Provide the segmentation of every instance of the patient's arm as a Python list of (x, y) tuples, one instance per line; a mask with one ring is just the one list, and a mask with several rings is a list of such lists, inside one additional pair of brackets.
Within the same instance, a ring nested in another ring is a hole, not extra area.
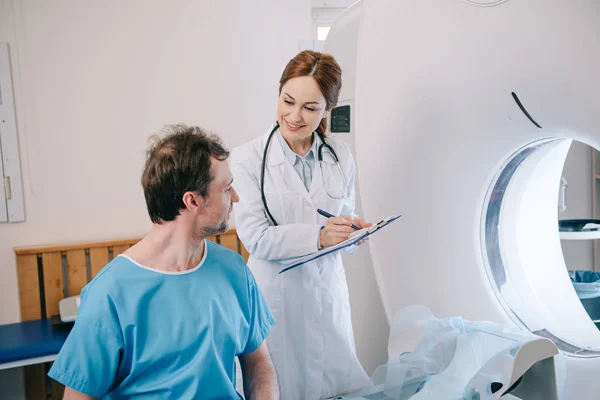
[(94, 398), (79, 392), (69, 387), (65, 387), (64, 396), (63, 395), (63, 400), (96, 400)]
[(276, 372), (271, 359), (266, 342), (264, 342), (252, 353), (239, 357), (242, 370), (244, 389), (246, 399), (255, 400), (270, 400), (279, 399), (279, 389)]

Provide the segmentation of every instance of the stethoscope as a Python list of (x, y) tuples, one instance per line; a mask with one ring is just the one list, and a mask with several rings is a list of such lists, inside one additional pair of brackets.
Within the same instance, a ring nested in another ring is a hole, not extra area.
[[(323, 157), (323, 148), (325, 147), (332, 155), (342, 180), (345, 190), (343, 195), (340, 196), (331, 194), (325, 181), (323, 182), (327, 193), (332, 199), (343, 199), (348, 197), (348, 186), (347, 181), (339, 164), (339, 160), (337, 155), (333, 148), (322, 138), (322, 142), (317, 151), (318, 157), (317, 159), (321, 166), (321, 174), (323, 178), (323, 169), (322, 165)], [(274, 134), (279, 127), (278, 121), (276, 123), (269, 135), (267, 139), (263, 155), (261, 169), (261, 181), (260, 185), (262, 201), (267, 214), (275, 226), (279, 225), (272, 215), (269, 210), (264, 192), (264, 179), (267, 154), (270, 142)]]

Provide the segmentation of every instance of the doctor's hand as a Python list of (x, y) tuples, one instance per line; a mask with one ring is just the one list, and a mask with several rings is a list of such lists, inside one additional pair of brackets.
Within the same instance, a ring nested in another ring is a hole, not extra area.
[[(349, 216), (345, 216), (344, 218), (348, 220), (353, 224), (361, 229), (369, 227), (373, 225), (372, 223), (364, 220), (365, 219), (359, 218), (353, 218)], [(371, 238), (368, 237), (366, 238), (361, 240), (355, 243), (356, 246), (360, 246), (366, 242)]]
[(356, 226), (357, 226), (362, 229), (365, 228), (372, 226), (372, 222), (368, 222), (361, 218), (353, 218), (350, 216), (345, 216), (344, 218), (346, 219)]
[(320, 244), (323, 248), (335, 245), (347, 239), (351, 233), (356, 231), (351, 226), (353, 222), (343, 217), (331, 217), (333, 218), (328, 218), (325, 227), (320, 232)]

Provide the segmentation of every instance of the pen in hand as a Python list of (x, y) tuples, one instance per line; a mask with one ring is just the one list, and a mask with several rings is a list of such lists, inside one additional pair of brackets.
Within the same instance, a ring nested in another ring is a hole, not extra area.
[[(317, 212), (321, 215), (327, 218), (330, 218), (335, 217), (335, 216), (323, 210), (319, 209), (317, 209)], [(353, 224), (351, 225), (355, 230), (359, 230), (362, 229)]]

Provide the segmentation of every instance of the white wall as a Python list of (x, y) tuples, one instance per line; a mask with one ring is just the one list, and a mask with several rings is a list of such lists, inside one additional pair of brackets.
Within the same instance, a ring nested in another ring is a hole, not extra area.
[[(275, 118), (278, 79), (286, 63), (299, 49), (299, 40), (311, 39), (311, 0), (284, 2), (276, 0), (250, 2), (245, 0), (107, 1), (88, 1), (0, 0), (0, 41), (10, 43), (26, 210), (26, 223), (0, 225), (0, 324), (20, 321), (14, 247), (42, 243), (93, 240), (144, 235), (150, 226), (139, 181), (148, 136), (160, 130), (164, 124), (181, 122), (198, 125), (217, 132), (231, 148), (263, 133)], [(387, 342), (387, 336), (379, 338), (372, 335), (373, 312), (365, 306), (376, 293), (365, 293), (362, 283), (349, 280), (357, 346), (361, 360), (370, 373), (381, 357), (369, 350), (376, 341)], [(22, 381), (20, 370), (0, 371), (0, 398), (20, 398)]]
[[(583, 219), (592, 218), (592, 152), (589, 146), (577, 141), (573, 141), (563, 168), (563, 177), (567, 180), (568, 184), (566, 192), (566, 201), (567, 209), (563, 212), (558, 214), (558, 219)], [(583, 269), (593, 269), (593, 242), (588, 240), (562, 240), (561, 242), (563, 253), (568, 270)]]
[[(20, 321), (14, 246), (55, 242), (94, 240), (146, 234), (149, 225), (139, 180), (148, 136), (160, 130), (164, 124), (181, 122), (196, 124), (219, 133), (230, 148), (263, 133), (275, 118), (278, 79), (287, 61), (298, 51), (299, 41), (311, 37), (311, 0), (282, 2), (278, 0), (130, 1), (88, 1), (0, 0), (0, 41), (10, 42), (26, 207), (26, 223), (0, 225), (0, 324)], [(0, 398), (15, 391), (16, 371), (0, 372)]]
[(345, 9), (345, 7), (341, 7), (325, 8), (321, 7), (315, 8), (313, 6), (312, 13), (312, 40), (318, 40), (318, 27), (331, 27), (335, 21)]

